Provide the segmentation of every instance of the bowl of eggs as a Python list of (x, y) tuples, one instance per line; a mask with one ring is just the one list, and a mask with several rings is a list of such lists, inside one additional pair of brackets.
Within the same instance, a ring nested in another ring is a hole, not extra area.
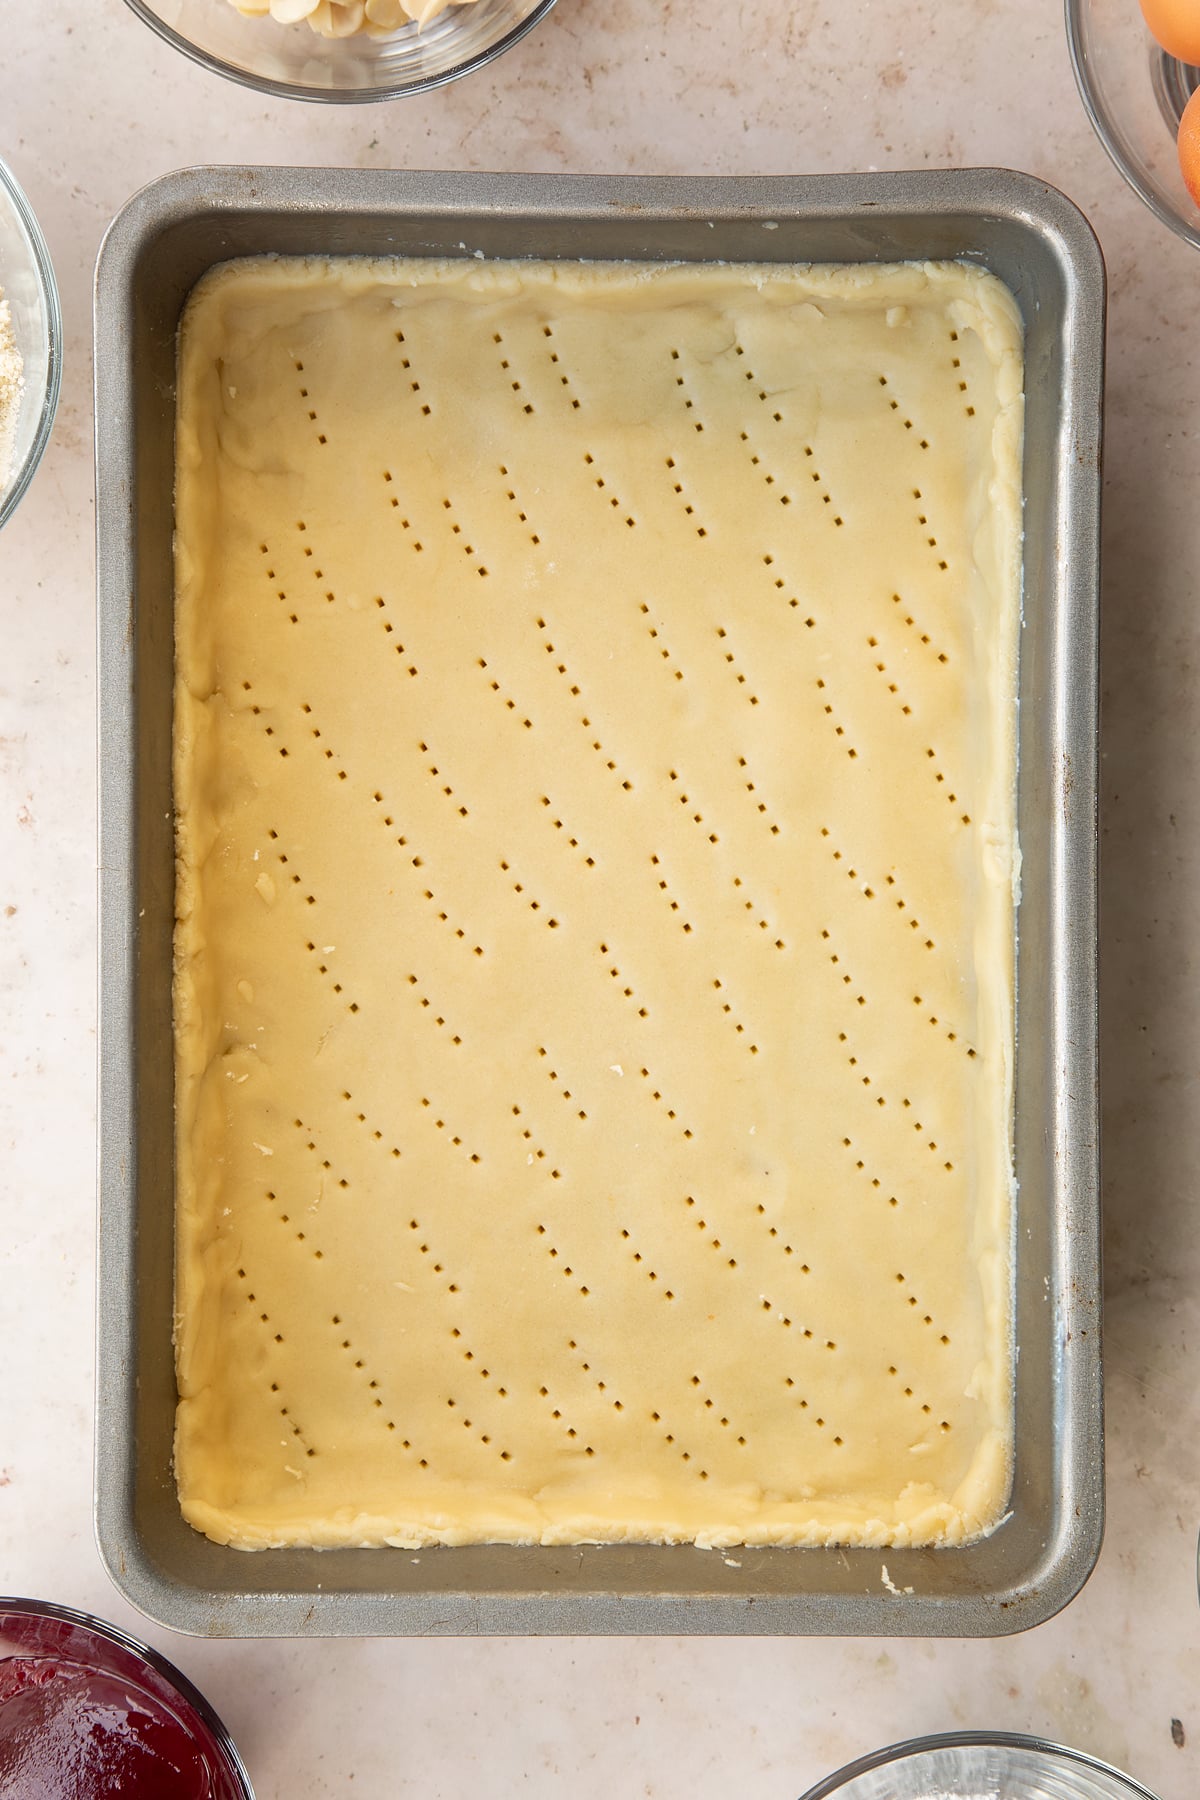
[(555, 0), (126, 0), (131, 9), (163, 39), (207, 69), (271, 96), (329, 102), (361, 102), (391, 99), (427, 91), (485, 66), (524, 37), (552, 7)]
[(1157, 217), (1186, 241), (1200, 249), (1200, 0), (1066, 0), (1067, 34), (1078, 87), (1096, 133), (1122, 175)]

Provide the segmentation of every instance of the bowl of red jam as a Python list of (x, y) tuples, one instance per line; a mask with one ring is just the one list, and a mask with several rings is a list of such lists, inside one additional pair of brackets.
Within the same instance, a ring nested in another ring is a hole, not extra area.
[(0, 1800), (101, 1800), (115, 1794), (129, 1800), (254, 1800), (249, 1778), (225, 1727), (201, 1694), (165, 1658), (105, 1622), (67, 1608), (34, 1600), (0, 1598)]

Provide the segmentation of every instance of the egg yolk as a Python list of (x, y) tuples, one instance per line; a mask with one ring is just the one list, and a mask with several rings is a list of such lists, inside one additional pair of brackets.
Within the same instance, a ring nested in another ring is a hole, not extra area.
[(1185, 185), (1195, 204), (1200, 208), (1200, 88), (1192, 94), (1181, 118), (1178, 140), (1179, 161)]
[(1149, 30), (1161, 46), (1172, 56), (1188, 64), (1200, 65), (1200, 0), (1139, 0)]

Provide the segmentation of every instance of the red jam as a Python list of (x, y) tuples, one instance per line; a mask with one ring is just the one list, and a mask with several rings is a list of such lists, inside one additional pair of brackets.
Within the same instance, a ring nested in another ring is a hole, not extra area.
[(123, 1800), (243, 1800), (250, 1794), (211, 1727), (166, 1673), (170, 1666), (160, 1659), (150, 1660), (134, 1642), (60, 1609), (41, 1611), (7, 1610), (12, 1603), (0, 1602), (0, 1800), (101, 1800), (116, 1794)]

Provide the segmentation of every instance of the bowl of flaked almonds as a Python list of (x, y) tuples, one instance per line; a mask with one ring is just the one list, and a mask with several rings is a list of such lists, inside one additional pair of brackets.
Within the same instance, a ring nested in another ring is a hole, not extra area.
[(331, 102), (365, 102), (424, 92), (482, 68), (521, 40), (550, 9), (555, 0), (126, 0), (130, 6), (159, 36), (205, 67), (249, 87), (279, 97)]

